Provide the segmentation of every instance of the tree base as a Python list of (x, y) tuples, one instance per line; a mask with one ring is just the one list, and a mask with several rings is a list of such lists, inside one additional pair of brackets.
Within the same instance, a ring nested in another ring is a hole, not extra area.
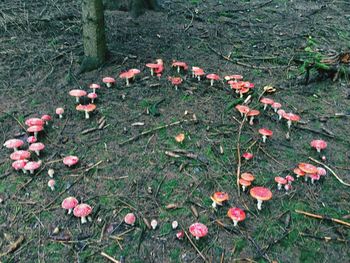
[(103, 65), (103, 61), (99, 61), (98, 59), (90, 57), (84, 57), (80, 66), (78, 73), (79, 74), (91, 71), (96, 69)]

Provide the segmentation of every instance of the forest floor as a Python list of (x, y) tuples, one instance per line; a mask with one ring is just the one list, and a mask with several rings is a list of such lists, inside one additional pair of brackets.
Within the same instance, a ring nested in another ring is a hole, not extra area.
[[(107, 63), (95, 71), (77, 74), (83, 54), (80, 1), (6, 1), (0, 2), (0, 109), (1, 145), (9, 138), (27, 139), (23, 122), (28, 118), (51, 113), (53, 121), (38, 138), (47, 146), (41, 156), (42, 168), (32, 176), (13, 171), (9, 157), (11, 151), (2, 146), (0, 153), (0, 262), (107, 262), (101, 251), (117, 260), (129, 262), (347, 262), (350, 257), (350, 230), (348, 226), (297, 214), (296, 209), (350, 222), (350, 190), (329, 171), (324, 179), (314, 184), (297, 179), (291, 191), (278, 191), (273, 177), (293, 174), (293, 170), (301, 161), (315, 164), (309, 157), (323, 162), (309, 142), (315, 138), (328, 141), (324, 163), (346, 183), (350, 184), (350, 86), (348, 76), (340, 75), (335, 81), (312, 70), (309, 83), (304, 83), (303, 61), (312, 61), (350, 50), (350, 3), (346, 1), (309, 1), (303, 0), (229, 1), (199, 0), (163, 1), (162, 12), (149, 11), (133, 20), (128, 12), (106, 9), (105, 16), (109, 55)], [(173, 59), (187, 62), (191, 66), (200, 66), (208, 73), (218, 73), (221, 77), (231, 74), (242, 74), (245, 80), (255, 83), (249, 107), (262, 111), (253, 126), (243, 123), (234, 106), (242, 102), (223, 80), (210, 87), (207, 79), (200, 82), (183, 73), (179, 75), (186, 79), (177, 91), (166, 78), (177, 74), (170, 66)], [(91, 83), (100, 83), (104, 75), (117, 78), (117, 86), (110, 88), (103, 87), (98, 91), (97, 108), (88, 121), (75, 109), (74, 99), (68, 95), (69, 90), (77, 88), (88, 90)], [(236, 178), (239, 161), (237, 146), (241, 153), (248, 151), (254, 154), (253, 160), (241, 161), (240, 172), (251, 172), (257, 177), (253, 184), (270, 188), (274, 196), (259, 210), (249, 192), (237, 192)], [(301, 122), (292, 126), (291, 140), (286, 140), (287, 125), (270, 110), (263, 112), (258, 99), (261, 94), (281, 103), (285, 110), (301, 115)], [(83, 224), (73, 216), (68, 216), (61, 206), (62, 199), (72, 195), (93, 207), (91, 222)], [(193, 222), (205, 223), (209, 230), (208, 235), (198, 241), (192, 238), (176, 239), (176, 232), (182, 228), (187, 232)], [(235, 228), (226, 215), (228, 208), (235, 206), (245, 210), (248, 217)], [(140, 76), (128, 88), (118, 77), (119, 73), (131, 68), (142, 69)], [(162, 58), (166, 67), (162, 78), (151, 77), (145, 64)], [(215, 191), (226, 191), (230, 197), (229, 201), (214, 211), (210, 197)], [(72, 154), (81, 159), (77, 166), (68, 169), (62, 163), (62, 157)], [(261, 126), (273, 130), (273, 136), (264, 145), (257, 131)], [(55, 170), (56, 190), (52, 191), (47, 187), (49, 167)], [(122, 221), (128, 212), (136, 213), (136, 226), (127, 226)], [(97, 127), (102, 116), (105, 120), (105, 127), (86, 133), (81, 132)], [(55, 116), (56, 107), (64, 107), (65, 113), (62, 120)], [(158, 220), (158, 227), (151, 231), (144, 221)], [(185, 133), (185, 141), (179, 145), (173, 138), (180, 133)], [(274, 86), (275, 93), (263, 94), (263, 86)], [(178, 230), (173, 230), (171, 224), (175, 219), (180, 223)], [(124, 142), (136, 135), (136, 140)], [(143, 137), (137, 135), (149, 130)], [(161, 129), (165, 124), (175, 124)]]

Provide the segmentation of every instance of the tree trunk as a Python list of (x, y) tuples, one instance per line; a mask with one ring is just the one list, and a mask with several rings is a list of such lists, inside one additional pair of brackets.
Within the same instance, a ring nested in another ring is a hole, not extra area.
[(81, 66), (81, 72), (91, 70), (96, 68), (102, 64), (105, 60), (107, 51), (105, 34), (104, 17), (102, 0), (82, 0), (82, 14), (83, 32), (84, 54), (85, 56)]

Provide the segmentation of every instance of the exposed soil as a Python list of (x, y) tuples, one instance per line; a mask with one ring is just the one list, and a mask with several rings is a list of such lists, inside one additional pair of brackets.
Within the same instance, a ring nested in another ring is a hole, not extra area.
[[(350, 232), (348, 227), (323, 220), (314, 219), (295, 213), (296, 209), (350, 221), (350, 188), (342, 184), (330, 173), (316, 185), (297, 179), (291, 192), (276, 191), (274, 177), (290, 175), (299, 162), (311, 162), (309, 156), (321, 161), (320, 156), (309, 145), (312, 139), (321, 138), (327, 141), (326, 163), (345, 182), (350, 183), (349, 79), (341, 75), (336, 81), (313, 74), (309, 85), (303, 85), (305, 75), (300, 71), (308, 36), (317, 42), (317, 52), (327, 57), (350, 49), (350, 3), (346, 1), (289, 1), (285, 0), (241, 1), (162, 1), (162, 12), (149, 11), (134, 20), (125, 11), (105, 10), (109, 55), (108, 62), (97, 70), (77, 75), (83, 54), (79, 1), (3, 1), (0, 5), (0, 107), (1, 145), (8, 139), (16, 137), (25, 140), (28, 136), (23, 129), (25, 119), (48, 113), (54, 116), (52, 123), (39, 137), (46, 147), (41, 158), (43, 166), (33, 177), (12, 170), (8, 149), (1, 147), (0, 156), (0, 260), (4, 262), (108, 262), (100, 253), (104, 252), (116, 259), (125, 258), (125, 262), (205, 262), (188, 239), (178, 240), (170, 223), (176, 219), (185, 230), (196, 221), (204, 223), (209, 227), (209, 236), (193, 243), (209, 262), (266, 262), (275, 260), (279, 262), (346, 262), (350, 257)], [(179, 74), (186, 79), (176, 91), (166, 77), (178, 75), (170, 66), (173, 58), (223, 76), (236, 73), (255, 84), (250, 107), (262, 110), (262, 106), (257, 100), (266, 85), (275, 87), (276, 92), (265, 95), (281, 102), (284, 108), (302, 116), (302, 122), (292, 127), (291, 140), (286, 140), (287, 125), (276, 117), (272, 110), (260, 115), (253, 126), (243, 125), (240, 141), (241, 152), (248, 150), (255, 155), (251, 161), (242, 161), (241, 172), (250, 171), (256, 175), (255, 185), (263, 185), (273, 190), (273, 199), (263, 204), (263, 211), (256, 210), (256, 201), (245, 192), (238, 196), (236, 184), (238, 130), (241, 118), (233, 106), (242, 102), (223, 80), (210, 87), (207, 80), (199, 82), (184, 73)], [(75, 109), (74, 99), (67, 94), (73, 88), (89, 89), (88, 85), (94, 82), (100, 83), (104, 76), (118, 77), (119, 73), (130, 68), (140, 68), (142, 72), (129, 88), (118, 78), (116, 87), (102, 89), (98, 92), (97, 109), (88, 121)], [(73, 196), (93, 206), (92, 221), (85, 225), (59, 207), (63, 198)], [(246, 210), (247, 218), (236, 229), (226, 215), (227, 209), (236, 205)], [(166, 67), (162, 78), (151, 77), (145, 64), (158, 58), (164, 59)], [(210, 196), (216, 191), (227, 191), (230, 196), (229, 202), (216, 211), (212, 210)], [(81, 163), (68, 169), (60, 161), (68, 154), (78, 155)], [(145, 131), (178, 121), (182, 123), (152, 132), (121, 145), (124, 141)], [(262, 126), (274, 131), (273, 137), (264, 145), (257, 131)], [(56, 191), (48, 190), (48, 168), (56, 169)], [(130, 227), (121, 222), (128, 211), (137, 215), (136, 226)], [(142, 219), (157, 219), (159, 224), (156, 230), (149, 230)], [(96, 127), (103, 116), (107, 122), (105, 128), (84, 134), (84, 130)], [(66, 112), (62, 120), (54, 115), (56, 107), (64, 107)], [(185, 141), (179, 145), (174, 138), (179, 133), (185, 133)], [(169, 157), (166, 152), (180, 151), (180, 158)], [(8, 250), (22, 235), (25, 239), (12, 250)], [(176, 209), (166, 209), (168, 204), (178, 204)], [(198, 121), (191, 121), (194, 113)]]

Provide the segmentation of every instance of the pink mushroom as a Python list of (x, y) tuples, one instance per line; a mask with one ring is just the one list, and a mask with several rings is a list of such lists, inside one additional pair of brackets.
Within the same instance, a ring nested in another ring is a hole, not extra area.
[(108, 88), (112, 87), (114, 85), (115, 81), (115, 79), (111, 77), (104, 77), (102, 80), (103, 84), (104, 82)]
[(261, 128), (260, 130), (259, 128), (259, 133), (262, 135), (263, 143), (267, 142), (266, 141), (267, 137), (271, 137), (273, 134), (274, 133), (270, 130), (265, 128)]
[(136, 220), (136, 216), (132, 213), (128, 213), (124, 218), (124, 222), (129, 225), (133, 226), (134, 225)]
[(44, 122), (45, 120), (45, 125), (48, 125), (48, 122), (51, 121), (52, 117), (50, 115), (46, 114), (41, 117), (41, 118)]
[(12, 139), (8, 140), (2, 145), (9, 149), (13, 149), (15, 153), (17, 150), (18, 152), (18, 148), (22, 146), (25, 143), (21, 140), (17, 139)]
[(125, 79), (126, 81), (126, 86), (129, 86), (130, 82), (129, 80), (133, 78), (135, 74), (131, 71), (127, 71), (122, 73), (118, 76), (122, 79)]
[(327, 142), (323, 140), (319, 139), (311, 141), (310, 146), (316, 149), (318, 153), (319, 153), (327, 147)]
[(67, 156), (63, 159), (63, 163), (67, 166), (70, 167), (76, 164), (77, 162), (78, 164), (79, 158), (76, 156)]
[(61, 205), (62, 208), (68, 210), (68, 214), (72, 214), (71, 213), (73, 210), (78, 204), (78, 200), (74, 197), (68, 197), (64, 199)]
[(242, 154), (242, 158), (246, 159), (244, 160), (249, 160), (253, 158), (253, 154), (248, 152), (246, 152)]
[(46, 146), (42, 143), (38, 142), (39, 143), (34, 143), (29, 146), (29, 150), (32, 151), (33, 151), (38, 155), (36, 156), (40, 156), (40, 151), (42, 151), (45, 147)]
[(44, 124), (44, 120), (43, 120), (39, 118), (30, 118), (26, 120), (25, 123), (26, 125), (30, 127), (31, 126), (43, 126)]
[(55, 189), (56, 181), (54, 179), (50, 179), (48, 182), (48, 186), (51, 190), (52, 191), (56, 190)]
[(183, 70), (187, 70), (188, 68), (188, 66), (185, 62), (177, 61), (174, 60), (172, 63), (172, 67), (176, 67), (177, 68), (177, 72), (180, 73), (180, 69), (182, 68)]
[(37, 138), (38, 134), (38, 132), (42, 131), (43, 130), (43, 126), (30, 126), (27, 130), (27, 132), (31, 133), (32, 132), (34, 133), (34, 137)]
[(279, 103), (277, 102), (273, 102), (275, 103), (271, 104), (271, 106), (274, 110), (275, 113), (277, 113), (278, 109), (279, 109), (283, 106)]
[(57, 115), (59, 115), (60, 120), (62, 118), (63, 118), (64, 109), (62, 108), (56, 108), (56, 111), (55, 111)]
[(175, 91), (176, 90), (178, 89), (178, 85), (180, 85), (183, 81), (181, 77), (170, 77), (169, 75), (168, 80), (171, 81), (172, 85), (176, 86), (175, 87)]
[(202, 237), (206, 236), (208, 232), (208, 227), (201, 223), (193, 223), (189, 228), (189, 232), (198, 240)]
[(278, 191), (279, 190), (281, 190), (283, 185), (287, 184), (287, 180), (285, 178), (281, 177), (275, 177), (275, 181), (277, 184)]
[(41, 162), (30, 161), (29, 163), (28, 161), (24, 167), (25, 170), (30, 171), (30, 174), (34, 174), (34, 171), (38, 169), (40, 167), (41, 163)]
[(30, 144), (37, 142), (37, 138), (33, 136), (29, 136), (27, 139), (27, 142)]
[(239, 221), (240, 222), (243, 221), (246, 217), (244, 210), (234, 207), (236, 208), (230, 208), (227, 213), (227, 215), (233, 222), (235, 227), (236, 226), (237, 226)]
[(26, 164), (29, 161), (25, 160), (16, 160), (18, 161), (14, 161), (12, 164), (12, 166), (17, 172), (20, 168), (23, 172), (23, 173), (27, 173), (27, 172), (24, 168)]
[(210, 86), (213, 86), (215, 80), (216, 81), (220, 80), (220, 79), (219, 75), (215, 74), (209, 74), (205, 77), (210, 80)]
[(269, 98), (264, 97), (260, 99), (260, 102), (264, 104), (264, 106), (263, 110), (267, 110), (266, 109), (268, 105), (272, 105), (274, 102), (275, 101)]
[(70, 91), (69, 90), (69, 95), (76, 98), (76, 103), (79, 103), (79, 98), (82, 97), (86, 96), (87, 94), (87, 92), (83, 90), (78, 89), (74, 89)]
[(279, 119), (277, 120), (281, 120), (284, 114), (286, 113), (285, 110), (281, 109), (279, 109), (278, 111), (277, 109), (277, 113), (279, 117)]
[(91, 103), (94, 103), (94, 100), (98, 97), (97, 94), (98, 93), (89, 93), (87, 97), (90, 99), (91, 99)]
[(317, 174), (321, 176), (325, 176), (327, 174), (326, 170), (322, 167), (317, 167)]
[(80, 204), (76, 206), (73, 211), (74, 216), (82, 218), (81, 219), (81, 223), (83, 224), (87, 222), (86, 217), (91, 214), (92, 210), (92, 207), (90, 205), (86, 204)]
[(91, 89), (93, 89), (93, 93), (96, 93), (96, 89), (100, 89), (100, 85), (98, 84), (92, 83), (90, 86)]
[(21, 150), (14, 152), (10, 155), (10, 159), (13, 160), (24, 160), (29, 159), (31, 154), (30, 153), (29, 151)]

